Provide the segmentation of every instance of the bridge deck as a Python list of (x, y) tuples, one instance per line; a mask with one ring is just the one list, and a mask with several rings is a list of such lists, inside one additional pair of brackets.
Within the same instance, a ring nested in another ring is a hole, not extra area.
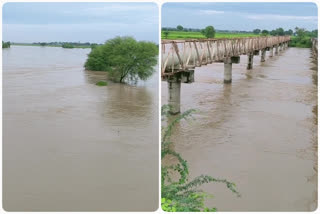
[(161, 74), (162, 76), (171, 75), (178, 72), (184, 71), (219, 61), (223, 60), (228, 57), (232, 57), (250, 54), (256, 51), (271, 48), (285, 42), (290, 41), (290, 36), (268, 36), (266, 37), (249, 37), (243, 38), (221, 39), (199, 39), (177, 40), (162, 40), (162, 51)]

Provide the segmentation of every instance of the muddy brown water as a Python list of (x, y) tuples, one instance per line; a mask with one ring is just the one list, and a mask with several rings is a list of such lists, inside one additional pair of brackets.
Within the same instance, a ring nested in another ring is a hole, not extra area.
[[(247, 71), (246, 67), (247, 57), (242, 55), (240, 64), (233, 64), (233, 83), (229, 85), (223, 85), (223, 63), (216, 63), (195, 69), (195, 82), (191, 84), (182, 84), (182, 94), (181, 98), (182, 110), (197, 109), (192, 120), (180, 122), (174, 131), (172, 138), (174, 149), (180, 153), (188, 162), (190, 166), (190, 178), (203, 174), (232, 181), (237, 185), (237, 190), (242, 194), (239, 199), (222, 184), (206, 184), (201, 188), (215, 197), (206, 201), (206, 206), (215, 207), (220, 211), (308, 211), (315, 210), (317, 206), (317, 97), (316, 72), (313, 68), (310, 49), (289, 48), (277, 56), (271, 58), (267, 57), (266, 62), (260, 64), (259, 57), (255, 55), (253, 70)], [(167, 83), (162, 81), (162, 104), (167, 103)]]
[(5, 210), (12, 211), (152, 211), (158, 208), (158, 127), (158, 76), (157, 72), (149, 81), (139, 83), (135, 86), (120, 84), (110, 84), (106, 87), (98, 87), (94, 83), (105, 79), (105, 73), (84, 71), (83, 66), (90, 49), (68, 49), (49, 47), (31, 47), (13, 46), (9, 49), (3, 49), (3, 206)]

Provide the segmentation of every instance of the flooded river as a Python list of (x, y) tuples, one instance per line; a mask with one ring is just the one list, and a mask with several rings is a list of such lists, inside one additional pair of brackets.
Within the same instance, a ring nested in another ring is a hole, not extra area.
[(110, 84), (106, 87), (98, 87), (94, 83), (105, 79), (105, 73), (83, 71), (83, 65), (91, 49), (68, 49), (49, 47), (33, 47), (13, 46), (8, 49), (3, 49), (3, 197), (4, 209), (12, 211), (152, 211), (158, 208), (158, 129), (158, 74), (154, 75), (149, 81), (140, 83), (136, 87), (122, 84)]
[[(201, 188), (207, 192), (213, 194), (214, 198), (207, 201), (207, 206), (216, 207), (221, 211), (306, 211), (315, 210), (317, 202), (317, 89), (315, 71), (311, 69), (314, 65), (311, 61), (310, 49), (303, 49), (291, 48), (272, 58), (268, 57), (265, 63), (260, 63), (260, 57), (255, 56), (253, 70), (247, 71), (246, 67), (247, 57), (242, 55), (240, 64), (233, 64), (233, 83), (229, 85), (223, 85), (223, 63), (217, 63), (195, 69), (195, 82), (191, 84), (182, 84), (181, 102), (183, 111), (193, 108), (197, 110), (192, 121), (182, 121), (175, 129), (172, 138), (174, 148), (187, 160), (190, 166), (190, 176), (194, 177), (203, 174), (207, 174), (219, 178), (225, 178), (236, 183), (237, 189), (242, 195), (239, 199), (221, 184), (206, 184)], [(167, 103), (167, 83), (162, 81), (162, 104)]]

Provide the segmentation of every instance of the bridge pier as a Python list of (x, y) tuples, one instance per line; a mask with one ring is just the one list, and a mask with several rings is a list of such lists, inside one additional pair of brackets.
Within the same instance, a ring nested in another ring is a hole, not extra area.
[(265, 62), (266, 50), (265, 48), (261, 50), (261, 62)]
[(274, 49), (273, 51), (273, 46), (269, 48), (269, 57), (273, 57), (273, 55)]
[(279, 53), (279, 45), (277, 45), (279, 44), (275, 45), (275, 55), (278, 55)]
[(231, 57), (226, 57), (224, 60), (224, 83), (227, 84), (231, 83), (232, 81), (232, 62)]
[(168, 103), (170, 107), (170, 109), (169, 113), (172, 114), (176, 114), (180, 113), (180, 104), (181, 86), (181, 79), (176, 75), (171, 76), (173, 77), (168, 78), (167, 82), (168, 84), (168, 92), (169, 94), (168, 99)]
[(181, 91), (181, 83), (190, 83), (194, 82), (194, 70), (187, 70), (183, 71), (177, 72), (172, 75), (168, 76), (167, 76), (162, 80), (167, 80), (168, 86), (168, 103), (170, 107), (169, 113), (173, 115), (180, 113), (180, 109)]
[(249, 53), (248, 55), (248, 59), (247, 70), (249, 70), (253, 68), (253, 55), (254, 57), (253, 53)]

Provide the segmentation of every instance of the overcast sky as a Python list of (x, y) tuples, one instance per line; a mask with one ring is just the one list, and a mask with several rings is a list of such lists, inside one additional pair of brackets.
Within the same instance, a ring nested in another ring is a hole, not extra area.
[(6, 3), (3, 7), (3, 40), (15, 42), (51, 42), (55, 41), (84, 42), (91, 42), (102, 43), (111, 38), (118, 36), (132, 36), (139, 40), (146, 40), (158, 43), (158, 8), (156, 4), (152, 3)]
[(245, 30), (249, 31), (257, 28), (271, 30), (280, 27), (284, 28), (286, 30), (295, 28), (296, 26), (305, 28), (309, 30), (317, 29), (317, 6), (313, 3), (165, 3), (162, 8), (162, 27), (175, 27), (178, 25), (188, 28), (203, 28), (209, 25), (213, 25), (216, 29), (225, 30)]

